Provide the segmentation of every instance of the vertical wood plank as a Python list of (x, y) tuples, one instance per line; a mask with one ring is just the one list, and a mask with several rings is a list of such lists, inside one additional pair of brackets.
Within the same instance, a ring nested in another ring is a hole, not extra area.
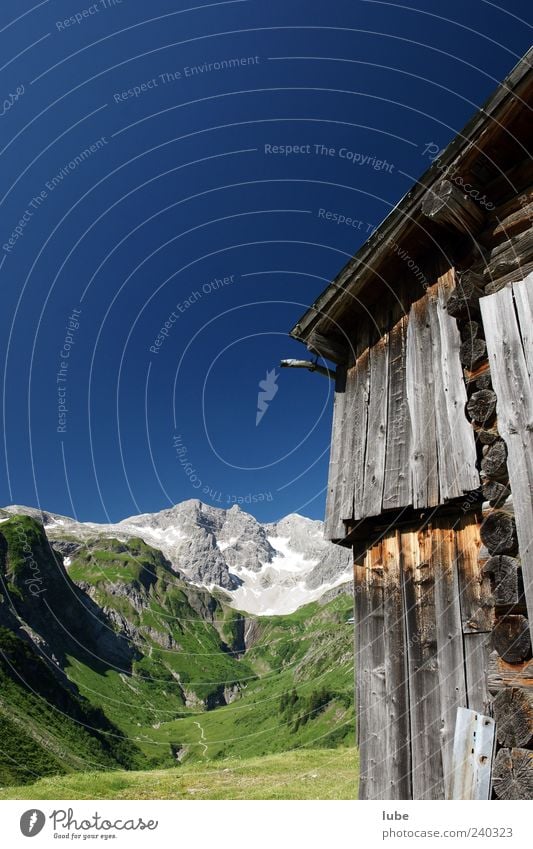
[(479, 527), (482, 520), (481, 510), (477, 510), (466, 514), (455, 522), (455, 529), (457, 553), (457, 563), (459, 578), (461, 616), (463, 633), (476, 633), (491, 632), (494, 625), (494, 606), (489, 575), (483, 573), (483, 564), (480, 558), (481, 544)]
[(357, 654), (356, 658), (358, 731), (358, 743), (360, 755), (360, 776), (359, 799), (385, 799), (389, 785), (386, 777), (387, 763), (387, 753), (385, 736), (383, 732), (386, 714), (385, 689), (385, 664), (382, 549), (381, 542), (377, 542), (362, 555), (356, 556), (354, 570), (356, 585)]
[(487, 672), (491, 647), (491, 634), (494, 623), (494, 608), (489, 576), (484, 574), (479, 527), (482, 518), (477, 511), (472, 511), (456, 522), (457, 569), (459, 580), (459, 595), (464, 646), (464, 656), (467, 690), (466, 707), (485, 714), (490, 710), (490, 698)]
[(464, 493), (477, 489), (480, 485), (479, 473), (476, 467), (477, 456), (473, 429), (465, 414), (467, 395), (459, 353), (461, 341), (456, 321), (448, 314), (446, 306), (451, 284), (449, 273), (439, 280), (434, 308), (436, 319), (435, 333), (439, 335), (440, 359), (434, 362), (434, 369), (439, 370), (441, 383), (444, 395), (444, 406), (436, 409), (437, 418), (445, 418), (447, 431), (446, 442), (439, 450), (439, 470), (444, 463), (447, 467), (448, 491), (441, 490), (442, 500), (461, 496)]
[(526, 277), (524, 281), (513, 284), (513, 293), (522, 339), (522, 345), (524, 352), (530, 380), (533, 378), (533, 272)]
[(349, 520), (352, 516), (356, 519), (362, 518), (362, 507), (364, 484), (365, 461), (368, 437), (367, 430), (370, 372), (369, 367), (370, 357), (368, 348), (361, 355), (349, 373), (350, 377), (349, 405), (345, 425), (347, 429), (349, 442), (346, 452), (346, 474), (347, 482), (342, 493), (340, 509), (342, 519)]
[(438, 505), (439, 497), (435, 418), (435, 401), (433, 371), (431, 367), (432, 350), (427, 296), (412, 305), (409, 315), (407, 338), (406, 381), (407, 398), (412, 428), (411, 475), (411, 502), (415, 508), (420, 508)]
[(389, 760), (384, 729), (386, 725), (385, 649), (384, 630), (382, 543), (376, 543), (369, 552), (368, 574), (369, 578), (369, 622), (370, 670), (367, 709), (369, 716), (367, 724), (368, 768), (368, 799), (383, 799), (387, 797), (389, 782), (388, 770)]
[(328, 477), (324, 534), (326, 539), (341, 539), (344, 535), (344, 526), (340, 520), (339, 509), (339, 493), (340, 471), (343, 466), (342, 450), (343, 446), (343, 436), (345, 432), (346, 406), (346, 368), (339, 366), (336, 373), (334, 407), (332, 429), (330, 459)]
[(488, 671), (492, 647), (491, 642), (492, 638), (490, 632), (482, 633), (464, 633), (465, 668), (467, 687), (467, 706), (471, 709), (486, 714), (490, 712), (491, 697), (488, 687)]
[(407, 333), (408, 317), (403, 316), (390, 331), (387, 430), (384, 487), (382, 505), (384, 510), (398, 508), (410, 504), (410, 468), (409, 461), (411, 446), (411, 423), (407, 400), (406, 377)]
[[(498, 429), (507, 446), (508, 455), (507, 462), (513, 499), (525, 594), (530, 626), (533, 630), (533, 501), (531, 497), (533, 490), (533, 394), (523, 342), (531, 346), (531, 327), (519, 327), (517, 313), (525, 316), (525, 304), (530, 302), (533, 283), (531, 277), (521, 283), (509, 284), (495, 294), (482, 298), (480, 302), (490, 363), (493, 386), (497, 396)], [(521, 310), (515, 312), (516, 293)], [(520, 287), (526, 287), (528, 292), (522, 292)]]
[(409, 710), (408, 698), (406, 646), (400, 568), (401, 551), (399, 531), (391, 531), (383, 541), (384, 589), (383, 601), (384, 613), (385, 688), (386, 714), (386, 746), (389, 763), (387, 778), (389, 786), (384, 788), (384, 799), (410, 799), (412, 794), (410, 777), (411, 769)]
[(366, 564), (364, 555), (360, 556), (355, 555), (354, 562), (354, 595), (355, 627), (355, 670), (356, 692), (356, 732), (360, 755), (360, 766), (361, 784), (359, 792), (359, 799), (365, 787), (366, 777), (366, 747), (361, 743), (365, 739), (367, 717), (363, 713), (367, 698), (365, 686), (365, 673), (369, 660), (367, 656), (368, 637), (367, 633), (369, 608), (368, 599), (368, 586)]
[(342, 424), (342, 430), (338, 436), (340, 440), (339, 461), (337, 473), (335, 501), (336, 522), (337, 534), (342, 527), (344, 537), (344, 520), (351, 520), (353, 513), (353, 488), (354, 484), (353, 451), (355, 436), (352, 424), (354, 407), (356, 403), (357, 379), (357, 370), (355, 366), (346, 371), (344, 394), (344, 404)]
[(368, 436), (365, 465), (365, 471), (362, 515), (367, 516), (378, 516), (381, 512), (384, 482), (387, 430), (388, 386), (388, 363), (389, 357), (388, 334), (384, 334), (377, 343), (370, 348), (370, 383), (368, 413)]
[(366, 456), (368, 449), (368, 409), (370, 386), (370, 353), (368, 349), (361, 355), (358, 365), (358, 387), (356, 415), (354, 425), (354, 432), (356, 436), (356, 442), (353, 453), (354, 463), (354, 518), (359, 519), (364, 517), (364, 504), (363, 500)]
[(442, 364), (442, 350), (438, 311), (437, 293), (433, 291), (428, 297), (428, 306), (427, 311), (431, 335), (431, 368), (433, 373), (434, 389), (434, 408), (436, 443), (436, 461), (438, 473), (439, 502), (442, 503), (448, 499), (457, 497), (463, 493), (458, 486), (458, 470), (454, 451), (451, 444), (452, 435), (450, 429), (447, 413), (447, 403)]
[(368, 663), (368, 637), (367, 633), (368, 617), (368, 606), (365, 602), (365, 598), (362, 593), (358, 601), (358, 606), (360, 621), (358, 632), (359, 649), (357, 655), (360, 665), (356, 671), (358, 698), (359, 703), (358, 714), (357, 743), (359, 750), (359, 759), (360, 763), (359, 774), (359, 789), (358, 798), (363, 801), (369, 799), (368, 772), (368, 723), (370, 716), (368, 709), (368, 694), (369, 690), (368, 683), (369, 676)]
[(431, 531), (426, 528), (420, 532), (406, 531), (401, 533), (401, 561), (407, 645), (411, 735), (412, 781), (413, 799), (444, 799), (444, 784), (440, 738), (441, 717), (435, 616), (434, 579), (431, 554), (432, 550)]
[(458, 706), (466, 706), (466, 686), (464, 660), (464, 651), (459, 600), (459, 581), (456, 566), (456, 557), (455, 534), (448, 520), (440, 520), (438, 527), (433, 527), (431, 534), (432, 542), (432, 563), (435, 579), (435, 610), (441, 726), (440, 735), (444, 781), (447, 793), (451, 785), (452, 773), (453, 743), (457, 710)]

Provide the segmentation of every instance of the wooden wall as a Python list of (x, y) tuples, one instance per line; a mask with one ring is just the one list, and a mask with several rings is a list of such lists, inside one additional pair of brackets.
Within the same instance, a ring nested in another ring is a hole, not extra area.
[(357, 718), (361, 766), (360, 799), (443, 799), (448, 793), (457, 706), (467, 706), (484, 713), (488, 706), (487, 671), (493, 615), (490, 584), (479, 563), (479, 514), (469, 513), (457, 518), (436, 518), (423, 526), (389, 529), (355, 565), (355, 585), (357, 640), (356, 668), (358, 681)]
[[(361, 798), (447, 798), (456, 707), (467, 706), (496, 718), (497, 749), (492, 776), (494, 797), (506, 799), (533, 799), (533, 497), (533, 274), (524, 279), (509, 281), (506, 274), (483, 288), (461, 274), (453, 291), (445, 290), (448, 314), (456, 325), (460, 340), (458, 359), (464, 369), (461, 379), (465, 388), (467, 424), (478, 453), (474, 456), (486, 501), (481, 511), (475, 491), (449, 505), (447, 519), (439, 508), (427, 524), (400, 525), (403, 516), (385, 512), (385, 494), (406, 493), (404, 478), (384, 461), (382, 516), (365, 525), (367, 551), (356, 563), (358, 717), (361, 758)], [(397, 410), (396, 422), (405, 420), (403, 399), (407, 399), (408, 426), (384, 432), (409, 462), (411, 504), (416, 504), (416, 481), (423, 485), (418, 505), (442, 497), (448, 480), (454, 484), (453, 462), (440, 450), (447, 442), (451, 454), (456, 450), (455, 430), (442, 430), (440, 418), (428, 416), (423, 427), (414, 426), (411, 414), (417, 402), (418, 375), (427, 375), (424, 362), (446, 362), (434, 340), (440, 338), (431, 304), (443, 304), (441, 285), (413, 304), (380, 345), (359, 358), (353, 370), (365, 392), (356, 422), (375, 417), (385, 405), (371, 404), (372, 361), (385, 347), (389, 360), (387, 413)], [(438, 460), (438, 475), (418, 478), (413, 446), (424, 444), (422, 455), (433, 446)], [(369, 464), (361, 460), (361, 442), (354, 439), (356, 468), (363, 468), (363, 480), (354, 477), (354, 516), (359, 504), (367, 505), (364, 480)], [(419, 392), (438, 413), (445, 409), (434, 368), (433, 377)], [(368, 452), (377, 430), (366, 425)], [(453, 405), (463, 428), (463, 401)], [(387, 447), (379, 446), (374, 457), (387, 457)], [(400, 327), (405, 343), (399, 344), (394, 329)], [(409, 348), (409, 333), (418, 343)], [(409, 436), (393, 440), (396, 432)], [(374, 459), (372, 474), (381, 462)], [(422, 403), (418, 414), (424, 422)]]
[(456, 322), (446, 311), (447, 299), (454, 284), (452, 271), (442, 275), (419, 299), (408, 305), (393, 323), (381, 327), (377, 316), (374, 332), (379, 338), (363, 350), (351, 368), (339, 369), (336, 390), (326, 513), (326, 537), (341, 540), (345, 535), (345, 522), (377, 516), (386, 511), (412, 506), (416, 509), (436, 506), (479, 487), (474, 434), (463, 412), (467, 400), (459, 353), (461, 342)]
[[(495, 792), (499, 798), (533, 798), (533, 689), (527, 673), (531, 665), (531, 650), (533, 635), (533, 273), (524, 280), (507, 284), (494, 293), (480, 299), (484, 335), (486, 340), (492, 387), (497, 397), (493, 428), (500, 438), (491, 445), (502, 445), (502, 461), (496, 483), (504, 487), (504, 494), (512, 494), (505, 502), (497, 501), (491, 511), (487, 511), (481, 532), (490, 556), (484, 567), (493, 580), (497, 615), (493, 638), (495, 656), (492, 660), (492, 668), (500, 671), (500, 680), (494, 688), (494, 708), (497, 724), (498, 751), (493, 775)], [(495, 472), (491, 464), (488, 471)]]
[[(437, 255), (440, 238), (456, 268), (438, 277), (427, 274), (430, 284), (424, 294), (412, 284), (411, 297), (399, 286), (389, 286), (390, 301), (399, 298), (387, 317), (381, 303), (371, 310), (375, 326), (352, 337), (357, 356), (352, 366), (338, 369), (325, 531), (330, 539), (343, 540), (347, 531), (361, 532), (355, 568), (357, 707), (358, 737), (361, 754), (361, 799), (446, 798), (456, 710), (461, 705), (495, 717), (498, 748), (492, 774), (495, 798), (533, 799), (533, 505), (533, 387), (533, 196), (531, 160), (518, 151), (485, 187), (494, 209), (475, 234), (442, 220), (429, 252)], [(470, 176), (484, 183), (482, 167)], [(431, 260), (424, 256), (417, 260), (425, 271)], [(478, 500), (480, 484), (485, 502), (482, 512)]]

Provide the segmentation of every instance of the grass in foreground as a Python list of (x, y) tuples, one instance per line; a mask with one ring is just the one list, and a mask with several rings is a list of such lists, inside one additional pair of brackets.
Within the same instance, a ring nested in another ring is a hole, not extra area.
[(163, 770), (137, 772), (115, 771), (110, 772), (76, 773), (46, 778), (26, 786), (0, 788), (0, 799), (70, 800), (95, 799), (209, 799), (230, 800), (277, 799), (292, 800), (339, 799), (357, 799), (358, 771), (358, 753), (352, 748), (335, 749), (298, 750), (243, 760), (235, 758)]

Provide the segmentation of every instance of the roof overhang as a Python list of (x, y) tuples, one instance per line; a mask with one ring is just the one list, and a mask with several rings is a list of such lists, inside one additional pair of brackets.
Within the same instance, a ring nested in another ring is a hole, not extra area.
[(471, 171), (480, 161), (493, 162), (495, 144), (511, 135), (510, 127), (514, 119), (531, 109), (531, 97), (533, 89), (532, 47), (482, 107), (403, 198), (299, 320), (289, 333), (291, 337), (306, 344), (309, 349), (338, 363), (347, 361), (340, 331), (347, 315), (372, 303), (372, 292), (391, 255), (391, 245), (400, 246), (409, 242), (415, 232), (417, 244), (426, 239), (428, 248), (435, 239), (431, 224), (423, 210), (424, 199), (442, 182), (444, 174), (453, 170), (454, 174)]

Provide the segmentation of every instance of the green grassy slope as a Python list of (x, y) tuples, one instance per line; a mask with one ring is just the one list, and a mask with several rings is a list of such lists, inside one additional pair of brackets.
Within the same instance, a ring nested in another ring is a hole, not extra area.
[(315, 749), (295, 751), (245, 760), (229, 759), (216, 764), (196, 763), (190, 768), (184, 767), (146, 772), (126, 772), (88, 773), (43, 779), (33, 785), (0, 789), (0, 799), (182, 799), (269, 799), (295, 800), (308, 799), (357, 799), (358, 757), (355, 749), (323, 750)]
[(6, 629), (0, 629), (0, 784), (18, 783), (35, 780), (38, 776), (84, 770), (124, 767), (135, 768), (148, 764), (142, 754), (103, 713), (63, 685), (28, 644)]

